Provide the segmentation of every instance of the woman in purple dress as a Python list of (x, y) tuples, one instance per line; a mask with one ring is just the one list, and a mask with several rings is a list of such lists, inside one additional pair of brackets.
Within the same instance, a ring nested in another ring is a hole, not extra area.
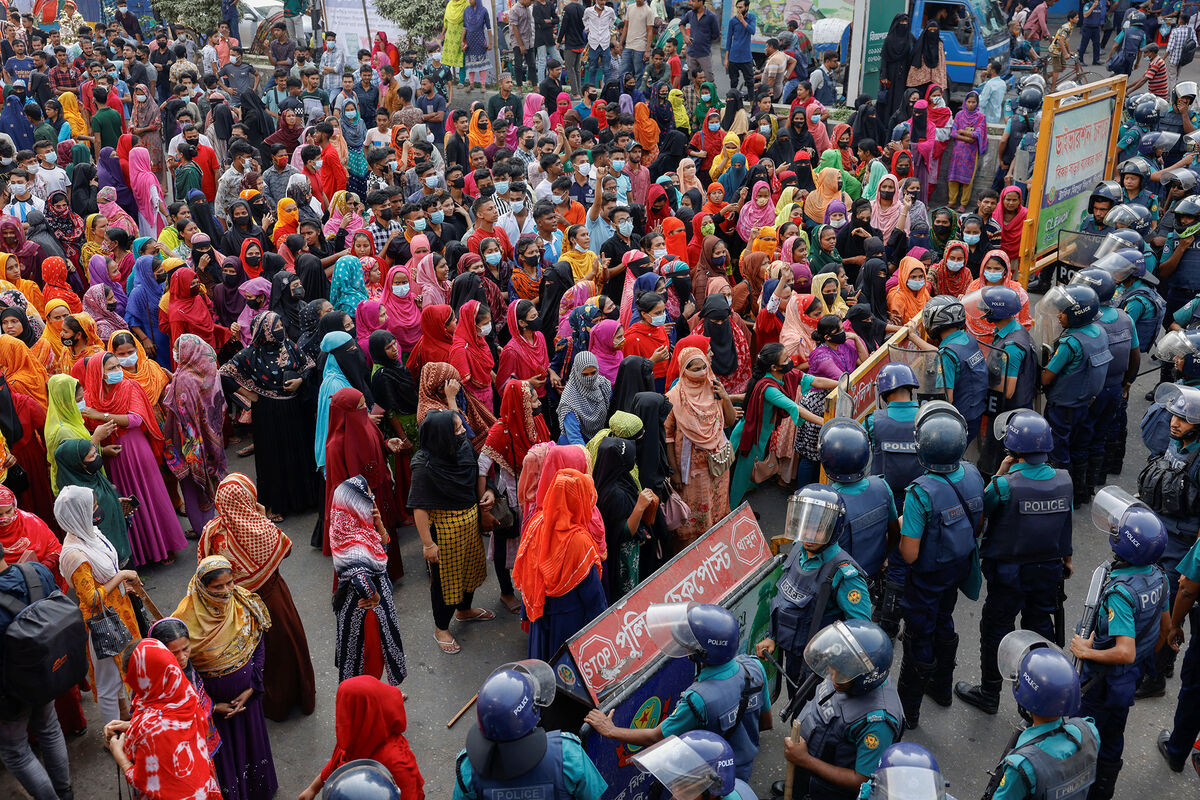
[(844, 374), (851, 372), (868, 356), (868, 350), (860, 337), (852, 331), (846, 330), (841, 318), (834, 314), (823, 315), (811, 336), (816, 344), (809, 358), (809, 374), (837, 380)]
[(186, 624), (191, 647), (191, 662), (203, 680), (204, 687), (213, 704), (213, 716), (221, 744), (213, 758), (224, 800), (254, 800), (273, 797), (278, 787), (262, 703), (263, 693), (264, 633), (271, 625), (269, 613), (259, 596), (238, 586), (235, 582), (231, 563), (224, 556), (210, 556), (201, 560), (185, 596), (173, 614)]
[(988, 141), (987, 121), (979, 106), (979, 93), (970, 90), (966, 96), (961, 110), (955, 115), (950, 136), (953, 146), (948, 175), (949, 194), (948, 205), (960, 214), (965, 212), (971, 196), (971, 189), (979, 158), (986, 152)]
[(174, 553), (187, 548), (187, 543), (158, 465), (162, 460), (163, 436), (145, 392), (135, 380), (125, 378), (120, 362), (114, 354), (105, 352), (88, 358), (83, 381), (86, 407), (82, 412), (84, 417), (97, 423), (112, 422), (116, 425), (115, 441), (105, 443), (120, 445), (120, 451), (105, 460), (105, 467), (122, 497), (136, 497), (139, 505), (133, 514), (129, 535), (133, 553), (132, 562), (139, 565), (154, 562), (173, 563)]

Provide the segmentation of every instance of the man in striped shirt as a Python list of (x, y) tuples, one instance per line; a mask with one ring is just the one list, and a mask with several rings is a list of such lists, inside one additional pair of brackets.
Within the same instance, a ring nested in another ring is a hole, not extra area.
[(1132, 93), (1145, 84), (1148, 91), (1157, 96), (1166, 98), (1168, 94), (1168, 80), (1165, 60), (1159, 54), (1158, 44), (1152, 43), (1145, 46), (1142, 51), (1148, 58), (1147, 68), (1144, 74), (1129, 85), (1127, 92)]

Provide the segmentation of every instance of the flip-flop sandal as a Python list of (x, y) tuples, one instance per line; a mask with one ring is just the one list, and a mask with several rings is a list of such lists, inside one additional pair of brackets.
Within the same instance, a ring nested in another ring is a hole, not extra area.
[(255, 445), (251, 444), (237, 451), (237, 455), (240, 457), (247, 457), (254, 454), (254, 446)]
[(523, 605), (519, 599), (514, 598), (513, 603), (508, 603), (507, 601), (503, 601), (508, 611), (513, 614), (518, 614), (521, 612)]
[(284, 519), (283, 515), (279, 514), (272, 514), (267, 516), (268, 520), (273, 523), (281, 523)]
[(490, 621), (496, 619), (495, 615), (492, 611), (485, 609), (480, 609), (478, 614), (467, 617), (459, 617), (456, 613), (455, 617), (456, 621), (465, 622)]
[(457, 641), (453, 639), (447, 642), (440, 640), (435, 636), (435, 641), (443, 653), (450, 655), (456, 654), (461, 651), (461, 647)]

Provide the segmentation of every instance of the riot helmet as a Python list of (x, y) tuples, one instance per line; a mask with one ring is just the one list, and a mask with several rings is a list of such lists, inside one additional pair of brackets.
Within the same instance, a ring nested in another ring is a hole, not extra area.
[(1042, 415), (1030, 409), (1022, 408), (1004, 412), (997, 417), (993, 425), (994, 436), (1001, 441), (1007, 451), (1015, 456), (1024, 458), (1032, 463), (1042, 463), (1053, 448), (1053, 438), (1049, 423)]
[(492, 673), (479, 690), (477, 701), (477, 716), (479, 727), (484, 737), (493, 742), (504, 742), (516, 740), (532, 732), (540, 720), (540, 708), (550, 705), (556, 693), (556, 683), (553, 668), (545, 662), (535, 659), (526, 659), (500, 666)]
[(897, 362), (893, 362), (882, 366), (876, 378), (877, 407), (886, 407), (888, 394), (899, 388), (907, 388), (915, 390), (919, 385), (915, 374), (909, 365)]
[(922, 320), (926, 332), (933, 336), (950, 329), (965, 327), (966, 321), (966, 313), (961, 301), (949, 295), (938, 295), (931, 299), (924, 307), (922, 311)]
[(947, 474), (954, 472), (959, 466), (967, 445), (967, 423), (959, 410), (946, 401), (932, 401), (924, 405), (918, 413), (915, 422), (915, 441), (919, 463), (927, 470), (934, 473)]
[(867, 474), (871, 453), (871, 445), (865, 429), (855, 420), (843, 416), (831, 420), (821, 428), (818, 440), (819, 459), (827, 475), (833, 480), (845, 483), (852, 483), (860, 480)]
[(1092, 501), (1092, 519), (1097, 528), (1108, 533), (1111, 549), (1117, 557), (1129, 564), (1136, 566), (1152, 564), (1158, 561), (1165, 549), (1167, 538), (1166, 529), (1157, 515), (1147, 506), (1119, 487), (1110, 485), (1098, 491)]
[(852, 695), (866, 694), (887, 681), (893, 657), (893, 644), (887, 634), (876, 624), (867, 620), (847, 619), (827, 626), (814, 635), (804, 649), (804, 661), (814, 673), (833, 682), (840, 690)]
[(1112, 273), (1102, 267), (1094, 266), (1078, 270), (1072, 278), (1069, 285), (1081, 285), (1091, 287), (1095, 292), (1102, 305), (1107, 305), (1113, 299), (1116, 288), (1116, 282)]
[(1006, 285), (990, 285), (982, 287), (980, 300), (983, 310), (983, 315), (986, 320), (997, 323), (1011, 319), (1020, 313), (1022, 306), (1021, 298), (1014, 289)]
[(1070, 716), (1077, 712), (1081, 694), (1079, 676), (1070, 660), (1050, 642), (1039, 634), (1028, 630), (1017, 630), (1009, 633), (1002, 640), (997, 651), (997, 662), (1001, 676), (1011, 682), (1014, 697), (1019, 706), (1040, 717)]
[(1089, 197), (1088, 206), (1088, 214), (1094, 214), (1094, 203), (1099, 200), (1102, 201), (1107, 201), (1114, 206), (1122, 202), (1123, 198), (1122, 187), (1115, 180), (1104, 180), (1097, 184)]
[(737, 654), (740, 642), (739, 625), (733, 614), (722, 606), (689, 602), (650, 604), (645, 614), (646, 631), (663, 653), (673, 658), (689, 657), (701, 665), (722, 665), (732, 660)]
[(706, 730), (698, 730), (669, 736), (632, 755), (631, 759), (641, 771), (650, 775), (665, 788), (673, 800), (696, 800), (706, 795), (724, 797), (734, 791), (736, 778), (734, 753), (730, 745), (721, 736)]
[(331, 774), (325, 784), (321, 796), (323, 800), (401, 800), (401, 792), (395, 783), (389, 770), (377, 761), (366, 759), (355, 759), (340, 766)]
[(795, 542), (812, 550), (818, 550), (839, 540), (845, 524), (845, 506), (840, 494), (825, 484), (808, 484), (789, 498), (782, 538)]

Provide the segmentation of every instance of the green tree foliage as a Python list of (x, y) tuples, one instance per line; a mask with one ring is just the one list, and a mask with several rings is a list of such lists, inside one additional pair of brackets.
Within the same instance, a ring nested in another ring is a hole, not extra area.
[(395, 42), (402, 49), (406, 46), (415, 49), (420, 53), (424, 53), (424, 43), (438, 34), (442, 27), (444, 2), (437, 3), (409, 0), (374, 0), (374, 4), (381, 15), (396, 24), (406, 34), (401, 42)]

